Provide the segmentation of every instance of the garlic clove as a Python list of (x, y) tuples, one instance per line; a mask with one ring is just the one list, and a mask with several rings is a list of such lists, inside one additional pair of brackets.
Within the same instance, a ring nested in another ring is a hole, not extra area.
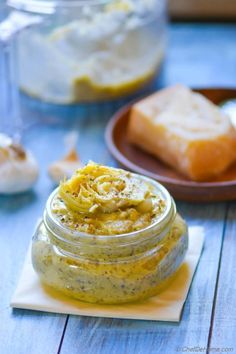
[(50, 165), (48, 169), (48, 173), (53, 182), (57, 183), (58, 184), (65, 178), (70, 178), (78, 168), (82, 167), (82, 165), (75, 149), (72, 149), (63, 159), (56, 161)]
[(65, 157), (54, 162), (48, 167), (48, 172), (49, 176), (54, 183), (59, 184), (62, 180), (66, 178), (67, 179), (71, 177), (77, 169), (82, 167), (82, 165), (78, 154), (76, 150), (76, 146), (78, 141), (78, 132), (76, 131), (70, 131), (65, 137), (64, 141), (66, 148), (68, 152)]

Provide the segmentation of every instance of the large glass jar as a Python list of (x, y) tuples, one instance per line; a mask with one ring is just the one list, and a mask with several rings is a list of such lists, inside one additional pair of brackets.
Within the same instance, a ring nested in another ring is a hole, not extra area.
[(66, 104), (106, 100), (130, 94), (144, 87), (154, 78), (163, 58), (165, 46), (166, 25), (165, 0), (64, 0), (60, 1), (44, 0), (7, 0), (10, 6), (35, 18), (25, 29), (20, 31), (17, 39), (19, 79), (20, 88), (28, 95), (46, 102), (60, 104)]
[(37, 229), (33, 238), (32, 253), (33, 267), (38, 274), (42, 282), (72, 297), (89, 302), (108, 303), (106, 304), (128, 302), (143, 299), (156, 294), (164, 288), (171, 281), (184, 258), (188, 245), (188, 233), (186, 224), (181, 217), (177, 214), (174, 202), (166, 189), (158, 183), (145, 177), (134, 175), (138, 178), (144, 179), (153, 185), (157, 192), (166, 203), (165, 211), (158, 220), (146, 228), (130, 233), (115, 235), (93, 235), (71, 230), (61, 224), (52, 212), (52, 204), (57, 193), (57, 189), (52, 193), (47, 202), (43, 219)]

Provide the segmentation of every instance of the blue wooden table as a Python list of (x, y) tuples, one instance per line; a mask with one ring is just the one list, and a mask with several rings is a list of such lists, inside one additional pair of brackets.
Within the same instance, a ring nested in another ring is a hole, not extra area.
[[(183, 311), (182, 319), (180, 324), (156, 322), (80, 317), (11, 309), (9, 303), (17, 283), (36, 220), (41, 215), (47, 198), (53, 187), (47, 176), (47, 167), (50, 162), (58, 158), (64, 151), (62, 140), (66, 131), (72, 127), (80, 130), (78, 149), (84, 163), (89, 159), (106, 164), (116, 164), (107, 151), (104, 141), (104, 128), (116, 105), (109, 104), (98, 110), (91, 108), (83, 118), (74, 121), (71, 117), (74, 113), (69, 110), (65, 110), (59, 124), (46, 124), (42, 123), (27, 130), (24, 135), (24, 143), (33, 150), (40, 164), (41, 170), (40, 178), (33, 192), (17, 196), (0, 198), (0, 354), (72, 354), (76, 353), (83, 354), (139, 354), (188, 352), (217, 353), (225, 352), (236, 353), (236, 342), (235, 338), (236, 324), (236, 203), (192, 204), (178, 202), (178, 208), (190, 225), (201, 225), (205, 227), (206, 233), (205, 248)], [(236, 24), (171, 24), (168, 52), (158, 85), (165, 85), (176, 82), (182, 82), (192, 86), (236, 86)], [(37, 114), (43, 121), (44, 115), (38, 110)]]

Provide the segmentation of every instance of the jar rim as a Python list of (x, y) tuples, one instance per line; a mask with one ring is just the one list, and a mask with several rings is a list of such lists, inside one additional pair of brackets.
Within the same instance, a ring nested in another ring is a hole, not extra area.
[(73, 8), (87, 6), (95, 6), (104, 5), (114, 0), (57, 0), (7, 0), (7, 4), (15, 9), (22, 11), (24, 11), (41, 14), (51, 14), (56, 10), (54, 9)]
[[(174, 220), (176, 213), (176, 209), (175, 202), (166, 188), (158, 182), (148, 177), (140, 175), (133, 173), (130, 174), (135, 177), (146, 181), (152, 184), (159, 191), (161, 195), (164, 199), (166, 203), (166, 208), (164, 212), (157, 221), (153, 223), (142, 229), (127, 233), (111, 235), (96, 235), (78, 231), (72, 230), (66, 227), (57, 219), (53, 215), (51, 207), (52, 202), (54, 198), (58, 191), (59, 187), (54, 190), (50, 195), (47, 201), (45, 210), (43, 218), (45, 225), (50, 229), (54, 228), (67, 234), (73, 236), (73, 243), (76, 243), (76, 239), (84, 239), (93, 241), (95, 236), (98, 241), (103, 241), (115, 239), (125, 240), (126, 239), (134, 238), (142, 232), (148, 232), (156, 228), (161, 228), (165, 225)], [(60, 236), (55, 232), (52, 233), (56, 236), (63, 241), (68, 241), (69, 243), (72, 239), (68, 240)]]

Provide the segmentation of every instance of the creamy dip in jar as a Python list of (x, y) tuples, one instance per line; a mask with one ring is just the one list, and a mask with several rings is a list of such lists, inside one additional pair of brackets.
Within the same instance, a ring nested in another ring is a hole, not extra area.
[(87, 302), (110, 303), (120, 303), (140, 300), (156, 294), (168, 284), (183, 261), (188, 245), (188, 236), (187, 227), (182, 218), (178, 215), (172, 198), (164, 187), (151, 179), (122, 170), (91, 163), (83, 168), (78, 170), (70, 180), (62, 182), (49, 198), (46, 207), (43, 220), (38, 227), (33, 239), (32, 258), (34, 268), (39, 275), (42, 282), (70, 296)]

